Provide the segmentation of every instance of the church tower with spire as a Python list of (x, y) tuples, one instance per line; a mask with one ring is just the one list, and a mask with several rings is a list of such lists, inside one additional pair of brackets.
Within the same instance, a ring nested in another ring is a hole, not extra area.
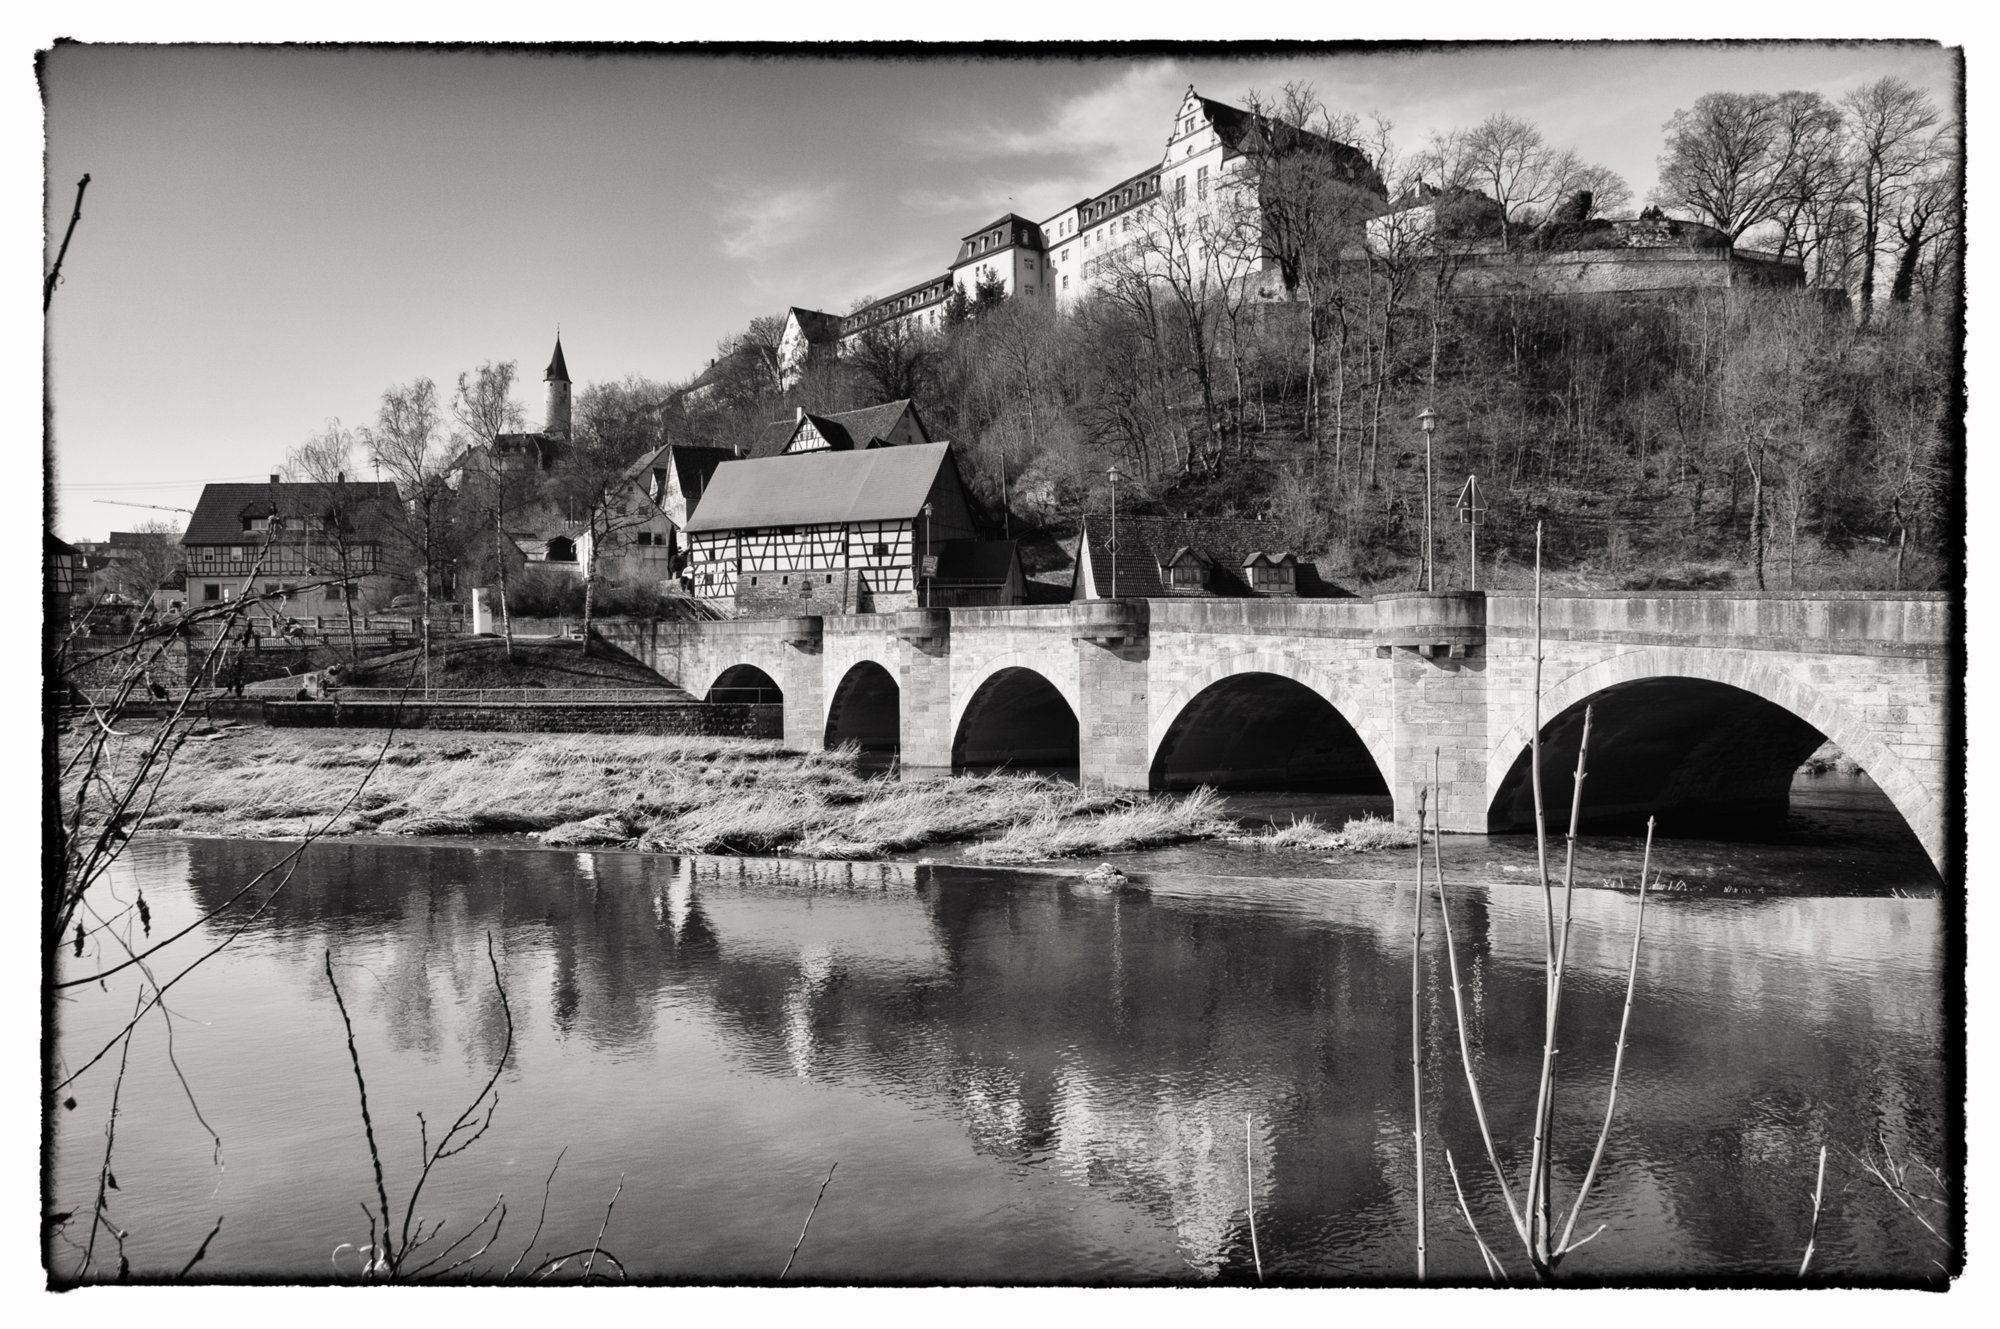
[(545, 373), (545, 416), (541, 431), (545, 435), (556, 437), (568, 442), (572, 435), (571, 384), (558, 331), (553, 357)]

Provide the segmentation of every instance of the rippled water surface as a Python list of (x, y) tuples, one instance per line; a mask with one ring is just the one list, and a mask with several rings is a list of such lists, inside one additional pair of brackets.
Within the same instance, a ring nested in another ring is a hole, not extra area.
[[(1266, 1277), (1300, 1281), (1406, 1280), (1415, 1260), (1409, 1056), (1410, 887), (1385, 881), (1246, 880), (1152, 870), (1109, 892), (1047, 874), (904, 865), (812, 865), (481, 847), (323, 842), (236, 943), (173, 990), (174, 1053), (221, 1150), (194, 1117), (155, 1019), (132, 1042), (116, 1140), (114, 1209), (136, 1274), (171, 1275), (224, 1215), (202, 1271), (214, 1276), (332, 1277), (335, 1247), (365, 1241), (373, 1185), (341, 1023), (320, 965), (329, 948), (354, 1021), (392, 1194), (406, 1192), (418, 1148), (416, 1113), (449, 1120), (486, 1077), (506, 1027), (484, 954), (492, 934), (517, 1029), (490, 1134), (436, 1173), (420, 1211), (462, 1229), (505, 1193), (504, 1266), (526, 1239), (552, 1163), (547, 1240), (593, 1237), (622, 1175), (606, 1243), (640, 1279), (774, 1279), (830, 1164), (839, 1163), (791, 1276), (808, 1280), (1144, 1283), (1250, 1279), (1246, 1160)], [(1804, 1248), (1816, 1151), (1834, 1149), (1816, 1267), (1840, 1277), (1924, 1280), (1947, 1254), (1845, 1158), (1849, 1148), (1945, 1162), (1944, 909), (1940, 899), (1665, 897), (1650, 901), (1633, 1040), (1599, 1189), (1578, 1230), (1606, 1229), (1565, 1266), (1578, 1277), (1788, 1277)], [(1541, 895), (1487, 873), (1456, 890), (1451, 912), (1468, 984), (1468, 1023), (1504, 1158), (1519, 1166), (1540, 1038)], [(1636, 900), (1624, 893), (1579, 892), (1557, 1111), (1562, 1197), (1588, 1162), (1607, 1082)], [(1424, 976), (1432, 1276), (1474, 1280), (1481, 1263), (1451, 1200), (1442, 1149), (1451, 1148), (1479, 1222), (1497, 1246), (1506, 1219), (1465, 1098), (1433, 903)], [(134, 845), (116, 872), (121, 896), (145, 889), (156, 937), (212, 907), (285, 849), (268, 842), (153, 840)], [(81, 1076), (55, 1126), (54, 1209), (87, 1213), (97, 1184), (115, 1055)], [(133, 990), (115, 979), (60, 1008), (60, 1061), (72, 1069), (129, 1017)], [(59, 1267), (73, 1267), (75, 1223), (49, 1249)]]

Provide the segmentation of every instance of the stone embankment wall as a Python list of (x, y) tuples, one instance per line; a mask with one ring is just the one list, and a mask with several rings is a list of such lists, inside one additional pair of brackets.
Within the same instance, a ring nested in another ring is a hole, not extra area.
[(682, 702), (373, 702), (297, 701), (266, 703), (263, 716), (273, 727), (397, 727), (454, 730), (581, 733), (744, 738), (776, 738), (782, 735), (782, 705), (770, 704)]

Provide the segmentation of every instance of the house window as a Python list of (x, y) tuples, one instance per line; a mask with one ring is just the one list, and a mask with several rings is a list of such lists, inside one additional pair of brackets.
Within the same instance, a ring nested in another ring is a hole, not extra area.
[(1023, 294), (1031, 294), (1035, 293), (1036, 288), (1034, 283), (1025, 283), (1023, 290)]
[(206, 583), (203, 587), (203, 598), (205, 602), (217, 602), (220, 598), (220, 585), (213, 583)]
[(882, 542), (878, 542), (872, 545), (872, 556), (877, 559), (887, 559), (889, 556), (889, 547), (887, 543)]
[(1059, 257), (1062, 262), (1068, 262), (1070, 253), (1069, 247), (1065, 247), (1060, 253)]
[(1174, 204), (1175, 208), (1184, 207), (1186, 200), (1186, 177), (1175, 177), (1174, 184)]
[(1069, 289), (1070, 281), (1069, 275), (1065, 274), (1062, 278), (1062, 289), (1066, 290)]

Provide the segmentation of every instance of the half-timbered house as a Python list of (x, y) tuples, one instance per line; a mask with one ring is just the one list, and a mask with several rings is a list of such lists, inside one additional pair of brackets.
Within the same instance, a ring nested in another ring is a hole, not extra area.
[[(1017, 562), (1010, 553), (996, 561), (961, 550), (958, 542), (979, 543), (948, 442), (858, 449), (825, 449), (722, 463), (688, 523), (694, 595), (740, 616), (791, 613), (883, 612), (924, 606), (949, 550), (953, 566), (1000, 567), (985, 603), (1010, 603), (1001, 596), (1020, 595)], [(954, 603), (966, 603), (970, 586), (954, 587)]]

